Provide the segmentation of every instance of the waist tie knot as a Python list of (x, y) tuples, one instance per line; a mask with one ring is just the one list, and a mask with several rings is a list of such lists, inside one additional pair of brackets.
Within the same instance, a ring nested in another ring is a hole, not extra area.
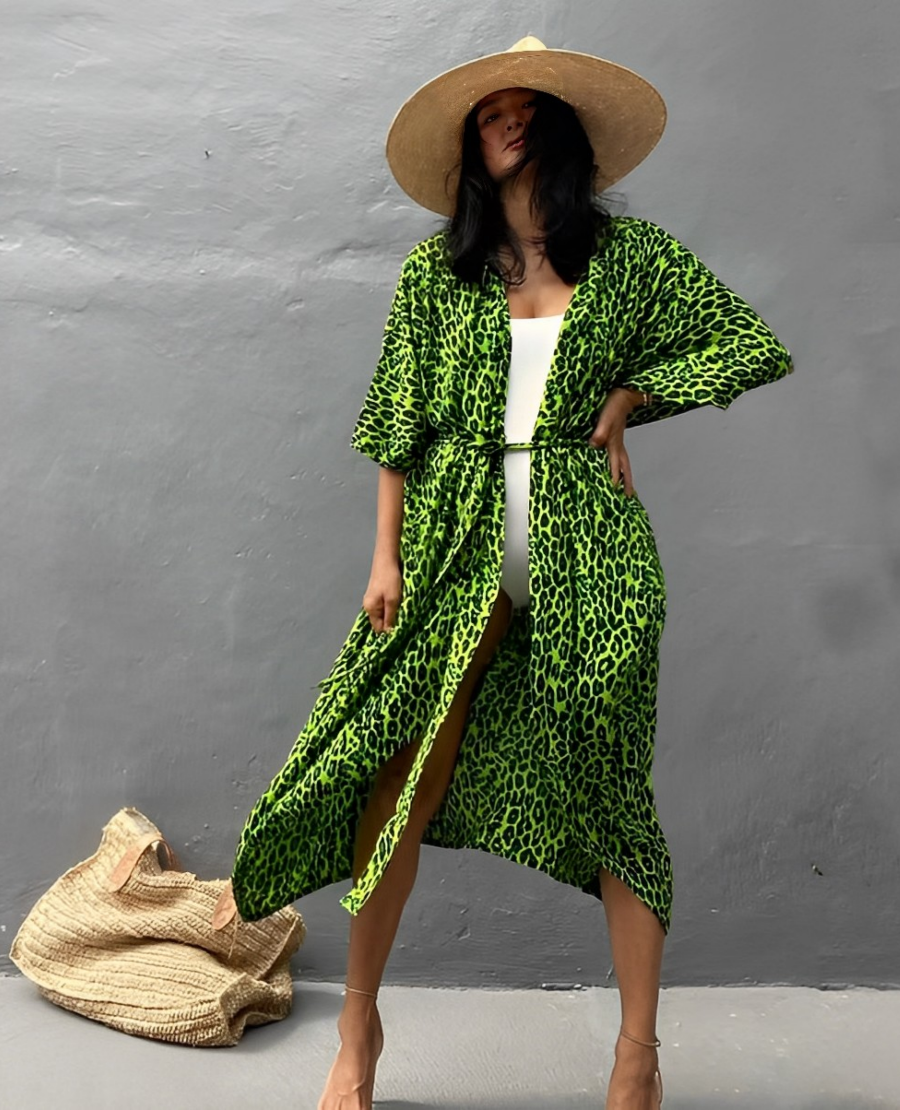
[(501, 456), (507, 451), (581, 447), (595, 451), (605, 451), (606, 447), (596, 447), (589, 443), (586, 436), (560, 436), (549, 440), (537, 441), (522, 441), (494, 440), (474, 434), (459, 432), (439, 436), (438, 440), (448, 440), (458, 442), (489, 456)]

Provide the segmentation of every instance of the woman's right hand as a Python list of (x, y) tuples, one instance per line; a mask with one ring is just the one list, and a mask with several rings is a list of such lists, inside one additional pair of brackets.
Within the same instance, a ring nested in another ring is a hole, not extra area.
[(370, 579), (363, 598), (363, 608), (369, 617), (373, 629), (377, 632), (392, 631), (401, 599), (402, 587), (402, 574), (399, 559), (394, 556), (382, 556), (376, 555), (373, 561)]

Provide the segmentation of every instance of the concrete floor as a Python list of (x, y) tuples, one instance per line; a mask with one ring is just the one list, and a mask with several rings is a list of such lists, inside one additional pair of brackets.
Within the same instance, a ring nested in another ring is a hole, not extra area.
[[(337, 1045), (335, 1022), (341, 1003), (339, 984), (296, 982), (293, 1013), (283, 1022), (248, 1029), (237, 1047), (199, 1050), (129, 1036), (60, 1009), (42, 998), (28, 979), (0, 978), (0, 1106), (5, 1110), (260, 1110), (279, 1107), (314, 1110)], [(666, 1110), (717, 1110), (723, 1106), (752, 1110), (900, 1110), (900, 992), (863, 990), (835, 991), (789, 988), (680, 988), (661, 991), (658, 1031)], [(619, 1017), (618, 992), (610, 988), (558, 991), (469, 991), (384, 986), (379, 1000), (387, 1037), (375, 1087), (378, 1110), (601, 1110)]]

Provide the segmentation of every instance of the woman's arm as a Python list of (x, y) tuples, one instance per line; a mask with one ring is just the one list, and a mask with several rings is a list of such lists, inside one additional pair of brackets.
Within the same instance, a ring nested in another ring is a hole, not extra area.
[(379, 467), (379, 475), (377, 497), (377, 522), (375, 547), (373, 561), (384, 560), (399, 561), (400, 535), (402, 526), (405, 473), (385, 467)]
[(419, 361), (422, 342), (422, 333), (418, 315), (421, 295), (420, 278), (414, 250), (404, 262), (384, 331), (381, 354), (351, 437), (350, 446), (379, 463), (376, 537), (370, 580), (362, 603), (376, 632), (392, 631), (402, 595), (401, 536), (406, 474), (423, 459), (429, 442), (430, 430)]
[(362, 602), (373, 629), (380, 633), (393, 631), (402, 596), (402, 570), (400, 558), (400, 539), (403, 515), (405, 472), (380, 465), (377, 498), (377, 515), (376, 538), (369, 581)]
[(617, 487), (621, 476), (625, 493), (630, 497), (634, 492), (633, 479), (628, 456), (624, 444), (624, 432), (631, 414), (638, 406), (652, 403), (652, 396), (647, 393), (625, 387), (615, 387), (609, 392), (600, 412), (596, 426), (589, 440), (595, 447), (606, 447), (613, 485)]
[(429, 441), (427, 407), (420, 365), (423, 335), (418, 306), (421, 294), (414, 251), (403, 264), (384, 330), (381, 353), (350, 440), (350, 446), (385, 467), (405, 473), (424, 457)]
[(633, 223), (637, 233), (634, 272), (637, 284), (628, 294), (639, 308), (633, 315), (631, 333), (626, 337), (613, 384), (653, 394), (650, 404), (636, 406), (628, 418), (628, 428), (709, 404), (725, 410), (743, 392), (774, 381), (793, 371), (792, 355), (754, 308), (721, 280), (676, 237), (651, 221), (641, 220)]

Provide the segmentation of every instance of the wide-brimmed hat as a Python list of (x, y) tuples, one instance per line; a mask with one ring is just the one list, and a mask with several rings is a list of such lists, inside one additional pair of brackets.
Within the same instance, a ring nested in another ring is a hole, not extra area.
[(592, 145), (598, 166), (595, 184), (598, 192), (610, 187), (646, 158), (660, 139), (668, 116), (663, 97), (651, 83), (631, 69), (602, 58), (569, 50), (549, 49), (534, 36), (526, 36), (504, 52), (484, 56), (450, 69), (420, 87), (399, 109), (389, 129), (386, 145), (387, 162), (402, 189), (422, 206), (444, 215), (454, 214), (466, 115), (486, 94), (505, 88), (523, 87), (551, 93), (574, 107)]

